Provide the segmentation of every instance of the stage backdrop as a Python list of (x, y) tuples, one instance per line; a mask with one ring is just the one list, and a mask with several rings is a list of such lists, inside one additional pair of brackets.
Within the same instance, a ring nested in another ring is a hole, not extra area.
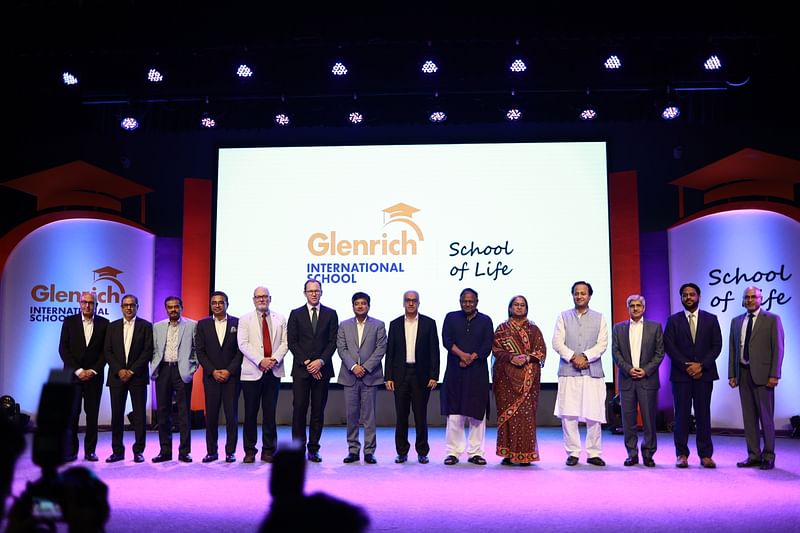
[[(79, 311), (80, 291), (96, 290), (98, 300), (97, 313), (112, 321), (121, 317), (120, 303), (123, 294), (132, 293), (140, 299), (139, 316), (150, 320), (153, 307), (154, 235), (117, 217), (112, 220), (73, 218), (67, 219), (46, 223), (22, 237), (7, 259), (0, 284), (0, 307), (3, 319), (0, 323), (0, 393), (13, 396), (25, 412), (37, 413), (42, 384), (46, 382), (51, 369), (64, 367), (57, 350), (63, 318)], [(110, 424), (110, 405), (105, 390), (100, 415), (100, 424)]]
[(717, 315), (723, 333), (723, 350), (717, 362), (720, 378), (714, 387), (712, 405), (712, 425), (719, 428), (742, 428), (742, 421), (738, 390), (728, 387), (728, 343), (731, 319), (743, 312), (742, 295), (745, 288), (753, 284), (762, 289), (764, 299), (762, 308), (780, 315), (785, 331), (785, 352), (780, 383), (776, 390), (776, 429), (790, 429), (789, 417), (800, 414), (800, 360), (797, 356), (800, 345), (800, 277), (796, 275), (800, 267), (800, 222), (784, 214), (758, 209), (742, 209), (711, 214), (682, 223), (669, 229), (670, 296), (672, 313), (682, 310), (678, 292), (680, 285), (686, 282), (695, 282), (701, 289), (701, 308)]

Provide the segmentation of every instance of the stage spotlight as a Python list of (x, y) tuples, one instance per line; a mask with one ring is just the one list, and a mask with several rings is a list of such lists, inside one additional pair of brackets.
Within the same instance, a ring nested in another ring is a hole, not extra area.
[(163, 81), (164, 77), (162, 73), (158, 70), (154, 68), (150, 68), (147, 74), (147, 80), (152, 83), (158, 83)]
[(122, 118), (120, 122), (120, 126), (123, 130), (130, 131), (136, 130), (139, 126), (139, 122), (135, 117), (131, 116), (127, 116)]
[(527, 66), (523, 59), (519, 58), (513, 60), (509, 67), (509, 71), (516, 73), (521, 73), (527, 70)]
[(523, 114), (519, 108), (509, 108), (506, 113), (505, 116), (507, 120), (513, 122), (521, 119)]
[(616, 70), (622, 68), (622, 62), (620, 58), (614, 54), (610, 54), (604, 62), (604, 67), (608, 70)]
[(71, 86), (79, 84), (79, 79), (73, 73), (66, 71), (62, 72), (62, 81), (64, 85)]
[(212, 129), (216, 127), (217, 123), (215, 119), (208, 112), (204, 112), (200, 120), (201, 127), (208, 129)]
[(712, 54), (704, 62), (703, 66), (706, 71), (716, 71), (722, 69), (722, 63), (718, 55)]
[(800, 415), (795, 415), (790, 418), (790, 422), (793, 429), (791, 436), (793, 438), (800, 438)]
[(346, 66), (341, 62), (336, 62), (331, 69), (331, 73), (335, 76), (344, 76), (348, 74), (348, 70)]
[(675, 104), (670, 102), (665, 105), (661, 112), (661, 118), (665, 120), (675, 120), (680, 116), (681, 112), (680, 107)]
[(288, 126), (291, 122), (290, 117), (287, 115), (283, 113), (279, 113), (274, 116), (274, 121), (276, 125), (281, 126)]
[(433, 74), (438, 71), (438, 67), (436, 63), (432, 60), (426, 60), (423, 64), (421, 68), (421, 72), (427, 74)]
[(447, 114), (443, 111), (433, 111), (429, 116), (429, 121), (433, 123), (441, 123), (447, 120)]
[(597, 119), (597, 112), (596, 108), (592, 105), (586, 105), (581, 108), (579, 114), (579, 118), (583, 121), (589, 121)]
[(363, 114), (357, 111), (355, 111), (350, 113), (348, 117), (348, 121), (354, 125), (357, 125), (362, 123), (364, 119)]
[(254, 71), (246, 64), (242, 63), (237, 67), (236, 71), (236, 75), (241, 78), (245, 79), (250, 78), (254, 75)]

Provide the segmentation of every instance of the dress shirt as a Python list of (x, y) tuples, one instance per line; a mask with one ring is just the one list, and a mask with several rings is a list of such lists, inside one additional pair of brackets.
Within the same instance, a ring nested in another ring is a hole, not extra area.
[(214, 318), (214, 324), (217, 336), (220, 346), (221, 346), (224, 340), (225, 335), (227, 327), (227, 314), (222, 320)]
[[(749, 364), (744, 361), (744, 348), (746, 336), (747, 325), (749, 317), (750, 311), (747, 311), (744, 316), (744, 320), (742, 321), (742, 325), (740, 335), (740, 362), (744, 364)], [(753, 316), (752, 321), (752, 328), (755, 328), (756, 321), (760, 312), (760, 307), (752, 312)], [(752, 337), (752, 331), (751, 334)]]
[(88, 319), (82, 317), (83, 328), (85, 340), (85, 345), (88, 346), (90, 342), (93, 332), (93, 317)]
[(180, 319), (176, 322), (168, 321), (167, 336), (164, 355), (164, 362), (178, 362), (178, 335)]
[(135, 322), (135, 317), (130, 320), (130, 321), (123, 319), (124, 348), (125, 350), (125, 360), (127, 364), (133, 335)]
[(415, 357), (415, 350), (418, 325), (418, 315), (414, 315), (416, 316), (410, 320), (406, 315), (404, 319), (404, 324), (406, 347), (406, 363), (413, 364), (416, 362)]
[(629, 331), (629, 337), (632, 365), (635, 369), (640, 367), (642, 337), (643, 333), (643, 320), (641, 319), (637, 321), (630, 320)]

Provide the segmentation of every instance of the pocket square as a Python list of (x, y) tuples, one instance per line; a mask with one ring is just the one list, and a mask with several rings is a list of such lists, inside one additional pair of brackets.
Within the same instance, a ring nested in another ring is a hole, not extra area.
[(235, 326), (231, 326), (230, 331), (231, 333), (235, 333), (237, 330), (237, 328)]

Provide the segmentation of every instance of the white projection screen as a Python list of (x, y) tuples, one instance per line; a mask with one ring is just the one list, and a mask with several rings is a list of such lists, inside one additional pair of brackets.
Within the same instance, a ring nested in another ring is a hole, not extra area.
[[(541, 329), (549, 350), (541, 381), (556, 382), (558, 361), (551, 342), (557, 313), (572, 306), (570, 287), (575, 280), (589, 280), (595, 292), (590, 307), (603, 313), (611, 326), (610, 250), (605, 142), (533, 143), (287, 147), (220, 149), (216, 209), (215, 289), (229, 294), (231, 315), (238, 316), (253, 309), (253, 288), (265, 284), (273, 295), (271, 309), (288, 316), (290, 310), (304, 304), (303, 285), (309, 277), (322, 281), (322, 303), (337, 310), (340, 321), (352, 317), (351, 295), (358, 290), (368, 293), (372, 300), (370, 315), (387, 323), (403, 313), (402, 296), (407, 289), (420, 293), (420, 312), (435, 319), (440, 330), (446, 312), (459, 309), (459, 292), (468, 286), (479, 293), (479, 310), (491, 317), (495, 327), (507, 318), (507, 305), (512, 296), (520, 293), (529, 299), (529, 316)], [(606, 380), (612, 382), (611, 345), (603, 356)], [(334, 354), (337, 373), (341, 360)]]

